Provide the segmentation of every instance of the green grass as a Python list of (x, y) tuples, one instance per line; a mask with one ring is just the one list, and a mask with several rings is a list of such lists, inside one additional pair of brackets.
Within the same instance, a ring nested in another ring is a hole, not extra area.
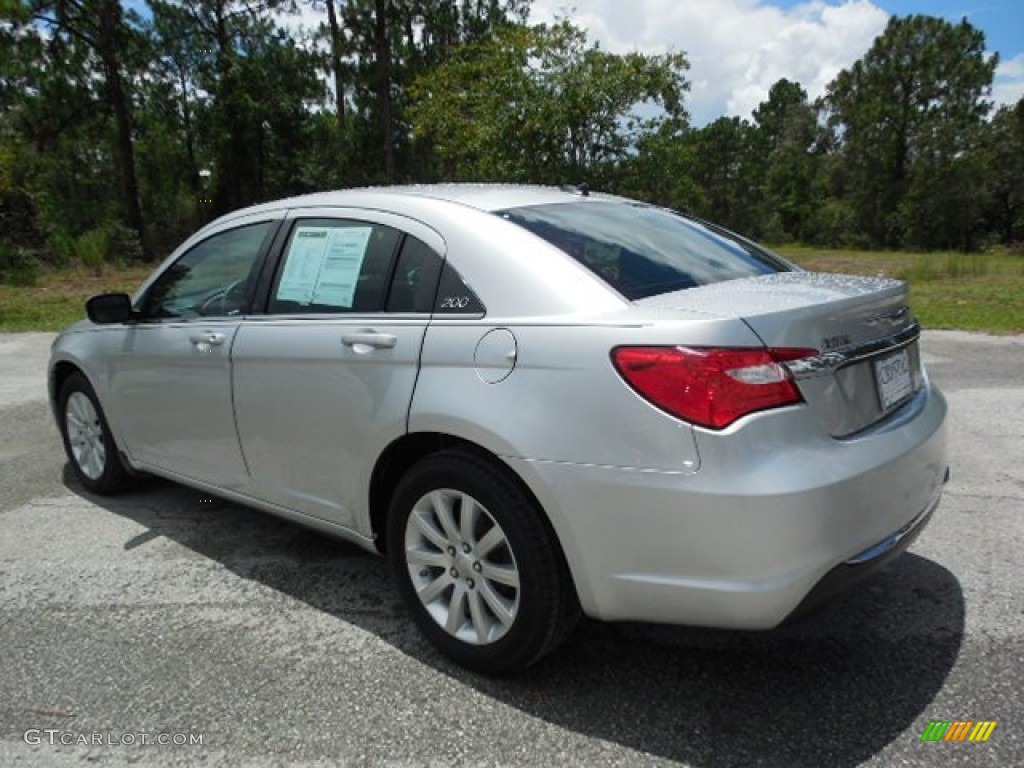
[[(775, 249), (804, 268), (817, 271), (894, 277), (909, 281), (912, 309), (926, 328), (950, 328), (1006, 334), (1024, 332), (1024, 255), (1001, 253), (986, 254), (875, 252), (815, 249), (802, 246), (785, 246)], [(118, 291), (132, 292), (151, 271), (149, 265), (124, 268), (105, 266), (98, 271), (80, 268), (42, 271), (31, 286), (0, 283), (0, 332), (58, 330), (83, 317), (85, 299), (98, 293)]]
[(33, 331), (55, 331), (85, 317), (85, 301), (91, 296), (106, 292), (133, 292), (152, 270), (151, 266), (123, 268), (104, 266), (98, 269), (68, 268), (41, 271), (32, 285), (13, 285), (0, 282), (0, 332)]
[(1004, 334), (1024, 333), (1024, 255), (998, 252), (977, 254), (940, 253), (870, 252), (850, 250), (823, 250), (800, 246), (785, 246), (774, 249), (805, 269), (861, 275), (881, 275), (905, 280), (909, 283), (911, 307), (924, 327), (938, 329), (959, 329)]

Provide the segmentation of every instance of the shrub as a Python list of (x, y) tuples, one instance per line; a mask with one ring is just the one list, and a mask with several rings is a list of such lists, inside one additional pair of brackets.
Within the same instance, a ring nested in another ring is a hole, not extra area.
[(118, 223), (114, 223), (107, 227), (110, 237), (108, 258), (120, 264), (138, 264), (145, 260), (141, 239), (137, 231)]
[(101, 274), (104, 263), (109, 259), (111, 251), (111, 235), (108, 228), (100, 227), (91, 230), (79, 236), (75, 242), (75, 254), (80, 264), (93, 270), (97, 274)]
[(0, 281), (11, 285), (22, 286), (34, 286), (38, 280), (40, 270), (38, 261), (32, 253), (22, 248), (4, 243), (0, 243)]
[(65, 232), (60, 231), (52, 233), (48, 239), (49, 249), (52, 253), (55, 261), (58, 266), (62, 266), (70, 264), (76, 259), (76, 245), (75, 238), (71, 235)]

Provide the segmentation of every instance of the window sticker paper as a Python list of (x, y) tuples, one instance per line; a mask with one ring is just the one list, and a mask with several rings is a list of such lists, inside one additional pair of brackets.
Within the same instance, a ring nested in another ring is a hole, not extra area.
[(313, 303), (346, 308), (352, 307), (360, 273), (368, 248), (372, 227), (349, 227), (332, 229), (329, 234), (325, 257), (313, 295)]
[(292, 301), (304, 305), (316, 304), (346, 309), (351, 308), (373, 227), (342, 227), (305, 226), (299, 225), (292, 240), (276, 296), (279, 301)]
[(278, 300), (308, 304), (312, 301), (326, 255), (328, 240), (331, 229), (323, 227), (307, 227), (299, 226), (292, 240), (276, 296)]

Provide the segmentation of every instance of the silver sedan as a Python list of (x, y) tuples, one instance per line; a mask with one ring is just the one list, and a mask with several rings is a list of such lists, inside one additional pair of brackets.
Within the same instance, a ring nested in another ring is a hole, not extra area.
[(582, 614), (607, 621), (634, 620), (749, 629), (771, 629), (903, 552), (930, 517), (948, 476), (944, 440), (945, 401), (922, 368), (916, 325), (901, 281), (808, 273), (728, 230), (656, 207), (575, 188), (450, 185), (341, 191), (284, 200), (230, 213), (191, 236), (133, 295), (109, 294), (90, 299), (87, 319), (67, 330), (54, 343), (49, 374), (51, 402), (73, 470), (91, 493), (116, 493), (142, 474), (159, 475), (307, 525), (386, 555), (412, 617), (430, 641), (461, 664), (493, 673), (523, 669), (555, 648)]

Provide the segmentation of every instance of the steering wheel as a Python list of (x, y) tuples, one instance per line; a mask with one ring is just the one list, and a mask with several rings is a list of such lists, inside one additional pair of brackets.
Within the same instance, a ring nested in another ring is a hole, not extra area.
[[(227, 307), (230, 299), (234, 293), (240, 293), (244, 296), (244, 288), (247, 281), (244, 277), (234, 281), (224, 288), (217, 291), (200, 304), (199, 313), (204, 316), (224, 316), (228, 315)], [(239, 291), (240, 285), (243, 290)]]

